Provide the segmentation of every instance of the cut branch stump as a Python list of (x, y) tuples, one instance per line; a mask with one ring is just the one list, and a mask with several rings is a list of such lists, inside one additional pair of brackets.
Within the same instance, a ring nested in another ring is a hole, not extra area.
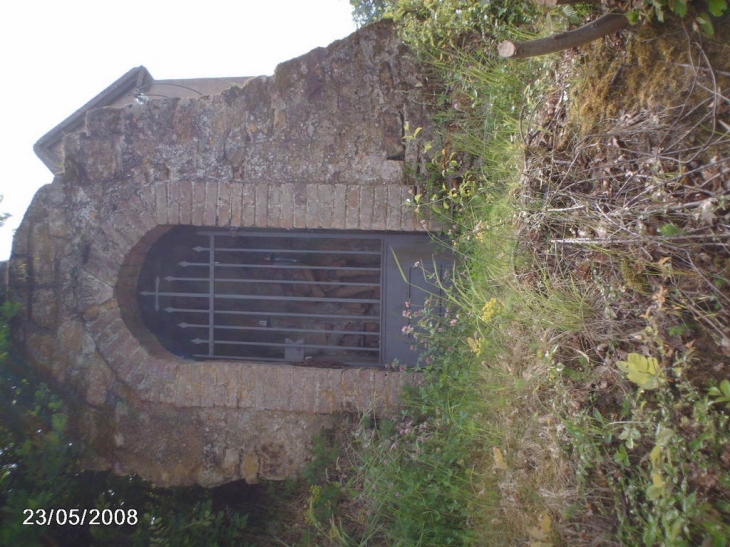
[(583, 45), (604, 36), (628, 27), (630, 23), (624, 15), (616, 14), (607, 14), (592, 22), (577, 29), (559, 34), (546, 38), (525, 42), (515, 42), (508, 40), (499, 44), (498, 51), (500, 57), (509, 58), (524, 58), (548, 54)]

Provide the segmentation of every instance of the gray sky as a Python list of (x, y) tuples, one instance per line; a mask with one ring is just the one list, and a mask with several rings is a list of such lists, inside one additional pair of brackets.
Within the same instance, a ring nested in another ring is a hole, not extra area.
[(275, 65), (346, 36), (355, 30), (348, 0), (208, 0), (192, 3), (185, 0), (146, 0), (139, 2), (112, 3), (101, 0), (18, 0), (3, 3), (0, 9), (0, 121), (2, 125), (0, 136), (0, 195), (4, 196), (0, 209), (13, 215), (0, 230), (0, 261), (9, 258), (13, 230), (17, 227), (35, 192), (39, 187), (52, 181), (52, 174), (33, 153), (33, 143), (132, 67), (144, 65), (156, 79), (272, 75)]

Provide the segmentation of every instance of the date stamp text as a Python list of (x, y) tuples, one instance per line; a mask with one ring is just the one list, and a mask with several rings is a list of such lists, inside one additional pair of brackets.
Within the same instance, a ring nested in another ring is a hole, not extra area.
[(50, 509), (23, 509), (24, 518), (23, 525), (49, 526), (53, 525), (64, 526), (68, 525), (73, 526), (109, 526), (136, 525), (139, 521), (137, 509), (81, 509), (77, 508), (71, 509), (54, 508)]

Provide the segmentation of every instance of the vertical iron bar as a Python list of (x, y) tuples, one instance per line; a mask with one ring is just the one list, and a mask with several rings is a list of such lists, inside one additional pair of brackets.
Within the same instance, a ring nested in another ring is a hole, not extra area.
[(214, 312), (215, 308), (214, 304), (215, 296), (215, 235), (210, 233), (209, 238), (209, 296), (208, 311), (209, 315), (208, 336), (208, 352), (209, 356), (214, 356)]
[(379, 268), (380, 266), (379, 279), (380, 286), (379, 289), (379, 318), (378, 335), (377, 339), (379, 351), (378, 356), (378, 363), (384, 365), (384, 346), (385, 334), (384, 330), (386, 317), (385, 312), (386, 307), (385, 298), (386, 274), (387, 255), (389, 248), (385, 237), (380, 236), (380, 248), (381, 254)]

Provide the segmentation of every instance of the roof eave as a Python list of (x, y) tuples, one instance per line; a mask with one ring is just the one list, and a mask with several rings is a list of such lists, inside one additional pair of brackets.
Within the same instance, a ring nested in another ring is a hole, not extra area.
[(141, 87), (149, 85), (155, 80), (143, 65), (130, 70), (47, 133), (40, 138), (34, 145), (34, 151), (39, 158), (55, 176), (63, 172), (63, 159), (53, 151), (54, 147), (59, 144), (65, 135), (79, 130), (84, 123), (85, 116), (88, 111), (113, 104), (125, 95)]

